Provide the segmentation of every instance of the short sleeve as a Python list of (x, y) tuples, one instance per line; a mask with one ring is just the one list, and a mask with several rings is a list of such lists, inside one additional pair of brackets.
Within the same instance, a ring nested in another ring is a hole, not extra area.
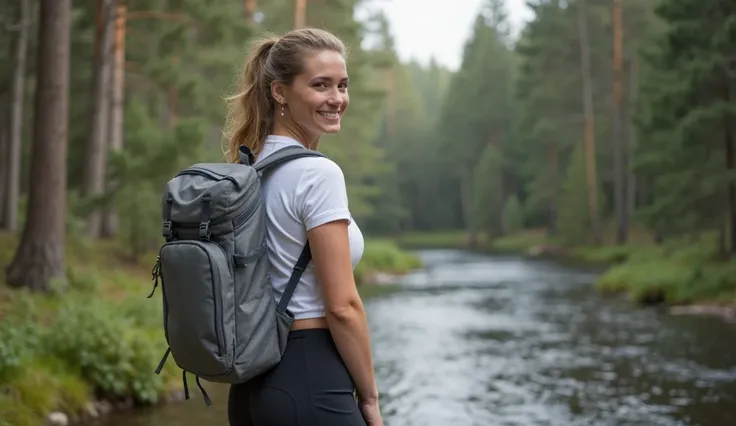
[(335, 220), (351, 220), (348, 204), (348, 200), (345, 180), (343, 172), (337, 164), (327, 158), (310, 158), (310, 164), (304, 171), (299, 183), (299, 190), (297, 194), (297, 201), (299, 208), (299, 213), (307, 231), (316, 227)]

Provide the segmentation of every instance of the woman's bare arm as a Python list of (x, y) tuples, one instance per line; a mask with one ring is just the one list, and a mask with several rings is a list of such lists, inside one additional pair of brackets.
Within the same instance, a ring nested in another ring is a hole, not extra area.
[(307, 232), (316, 274), (322, 290), (327, 323), (338, 350), (356, 386), (358, 396), (363, 402), (377, 401), (378, 394), (373, 367), (369, 333), (364, 308), (356, 287), (351, 262), (348, 235), (348, 221), (340, 220), (324, 224)]

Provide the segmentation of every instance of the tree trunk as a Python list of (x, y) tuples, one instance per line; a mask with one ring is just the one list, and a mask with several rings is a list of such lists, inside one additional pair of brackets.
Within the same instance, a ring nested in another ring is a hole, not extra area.
[(6, 124), (8, 120), (8, 97), (3, 87), (0, 86), (0, 229), (6, 229), (5, 214), (5, 208), (7, 185), (8, 180), (6, 176), (7, 170), (9, 169), (8, 160), (9, 159), (8, 128)]
[(295, 8), (294, 25), (294, 29), (299, 29), (305, 27), (306, 21), (306, 6), (307, 0), (296, 0)]
[[(91, 124), (86, 156), (82, 195), (86, 198), (100, 196), (104, 192), (107, 158), (107, 144), (110, 99), (111, 51), (112, 33), (111, 29), (112, 19), (114, 15), (113, 0), (98, 0), (99, 14), (97, 48), (95, 52), (91, 109)], [(99, 208), (93, 207), (88, 217), (88, 235), (94, 238), (99, 236), (101, 231), (101, 216)]]
[(491, 214), (490, 233), (493, 238), (499, 238), (506, 235), (506, 229), (504, 218), (506, 195), (504, 191), (504, 177), (503, 170), (502, 152), (501, 138), (498, 134), (492, 133), (489, 142), (497, 154), (499, 159), (493, 166), (492, 174), (491, 178), (494, 180), (491, 198), (497, 209), (496, 213)]
[(254, 17), (256, 10), (256, 0), (244, 0), (244, 15), (246, 22), (253, 24), (254, 22)]
[(558, 191), (558, 155), (556, 143), (552, 142), (548, 146), (549, 186), (549, 219), (548, 232), (549, 236), (557, 236)]
[(64, 278), (64, 256), (66, 205), (66, 166), (68, 143), (68, 122), (70, 51), (71, 0), (40, 0), (40, 7), (38, 61), (35, 99), (34, 130), (30, 176), (29, 199), (24, 230), (21, 241), (14, 258), (7, 270), (7, 283), (14, 287), (26, 287), (36, 291), (47, 290), (52, 280)]
[[(629, 68), (629, 96), (628, 105), (635, 105), (638, 92), (638, 59), (635, 53), (633, 54), (630, 61)], [(627, 166), (627, 171), (628, 181), (627, 185), (628, 211), (629, 217), (633, 216), (636, 207), (637, 193), (637, 180), (634, 172)], [(628, 165), (636, 146), (636, 129), (630, 118), (627, 114), (626, 119), (626, 123), (628, 123), (628, 139), (625, 151), (625, 163)]]
[(625, 244), (628, 236), (628, 215), (626, 190), (627, 176), (626, 171), (627, 167), (624, 156), (625, 145), (623, 128), (622, 97), (623, 93), (622, 86), (622, 68), (623, 62), (622, 9), (621, 0), (613, 0), (613, 109), (613, 135), (612, 139), (613, 145), (613, 172), (614, 194), (614, 208), (616, 219), (616, 244)]
[[(731, 255), (736, 254), (736, 184), (731, 180), (727, 186), (727, 192), (728, 218), (727, 229), (729, 234), (728, 243), (728, 250)], [(736, 161), (734, 153), (734, 139), (732, 131), (732, 123), (728, 114), (724, 114), (723, 121), (724, 131), (725, 165), (726, 170), (729, 174), (733, 174), (736, 168)], [(732, 101), (728, 81), (726, 81), (723, 94), (723, 99), (727, 105)]]
[(472, 173), (473, 167), (468, 166), (462, 175), (460, 183), (461, 185), (461, 205), (464, 221), (468, 234), (468, 243), (470, 247), (476, 247), (478, 242), (478, 235), (472, 213)]
[(590, 229), (593, 244), (598, 245), (602, 242), (601, 229), (599, 219), (597, 193), (596, 147), (595, 143), (592, 86), (589, 45), (589, 41), (585, 1), (580, 0), (578, 7), (578, 20), (580, 36), (581, 71), (582, 83), (582, 95), (584, 108), (585, 128), (586, 179)]
[(11, 107), (9, 123), (9, 129), (7, 169), (5, 188), (4, 214), (3, 215), (5, 228), (12, 232), (16, 230), (18, 219), (18, 205), (20, 189), (21, 154), (24, 101), (25, 96), (24, 85), (30, 23), (30, 9), (29, 0), (18, 0), (16, 12), (17, 32), (14, 38), (13, 48), (14, 60), (14, 68), (12, 80), (12, 93), (10, 103)]
[[(111, 152), (119, 152), (123, 149), (124, 111), (125, 69), (125, 45), (126, 23), (126, 7), (123, 0), (118, 0), (117, 11), (115, 22), (115, 36), (112, 93), (111, 101), (110, 144), (109, 148)], [(110, 237), (116, 235), (118, 231), (119, 221), (114, 205), (111, 205), (106, 208), (102, 226), (102, 237)], [(114, 190), (117, 185), (113, 180), (107, 183), (107, 191)]]

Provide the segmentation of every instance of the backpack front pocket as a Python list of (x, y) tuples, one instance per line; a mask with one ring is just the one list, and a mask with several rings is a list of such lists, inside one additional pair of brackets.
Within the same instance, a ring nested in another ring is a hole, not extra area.
[(223, 293), (232, 295), (233, 281), (227, 256), (221, 246), (213, 242), (193, 240), (179, 240), (165, 244), (161, 249), (160, 255), (161, 265), (161, 277), (164, 308), (164, 326), (168, 342), (175, 360), (182, 369), (201, 375), (214, 376), (226, 374), (232, 365), (232, 353), (227, 344), (229, 335), (232, 340), (232, 330), (225, 330), (224, 313), (226, 309)]

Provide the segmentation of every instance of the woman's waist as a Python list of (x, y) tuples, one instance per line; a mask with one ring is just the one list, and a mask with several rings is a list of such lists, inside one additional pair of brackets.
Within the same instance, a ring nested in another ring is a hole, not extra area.
[(325, 317), (318, 317), (314, 318), (295, 319), (293, 323), (291, 329), (293, 331), (297, 330), (312, 329), (322, 329), (329, 328)]

